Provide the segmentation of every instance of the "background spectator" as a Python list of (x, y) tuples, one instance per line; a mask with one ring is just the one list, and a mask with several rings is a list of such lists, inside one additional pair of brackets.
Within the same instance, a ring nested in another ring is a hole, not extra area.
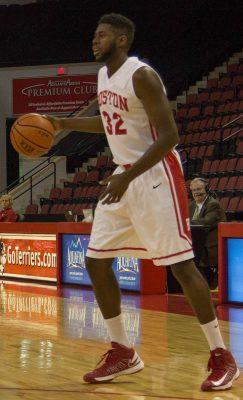
[(15, 212), (12, 207), (13, 201), (11, 195), (7, 194), (0, 197), (0, 203), (2, 207), (2, 209), (0, 213), (0, 222), (17, 222), (19, 218), (18, 214), (16, 213)]
[(208, 186), (208, 182), (202, 178), (196, 178), (191, 181), (190, 188), (193, 198), (193, 202), (192, 200), (189, 207), (190, 215), (190, 221), (191, 225), (203, 225), (205, 234), (202, 253), (199, 261), (198, 266), (201, 271), (206, 278), (211, 288), (214, 289), (217, 287), (218, 251), (218, 241), (217, 224), (220, 222), (226, 221), (226, 216), (224, 211), (221, 207), (218, 200), (213, 197), (210, 192)]

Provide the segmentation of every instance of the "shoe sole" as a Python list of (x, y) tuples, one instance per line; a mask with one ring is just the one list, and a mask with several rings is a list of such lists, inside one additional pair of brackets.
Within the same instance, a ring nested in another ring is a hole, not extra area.
[(134, 374), (139, 372), (144, 368), (144, 364), (142, 360), (140, 360), (138, 364), (133, 367), (130, 368), (108, 376), (98, 378), (94, 378), (92, 381), (88, 381), (88, 383), (96, 384), (99, 383), (106, 383), (111, 381), (115, 378), (123, 375), (127, 375)]
[(225, 385), (222, 386), (218, 386), (212, 387), (207, 390), (204, 391), (213, 391), (226, 390), (231, 388), (234, 381), (238, 379), (240, 374), (240, 372), (238, 368), (237, 369), (236, 374), (234, 376), (232, 380)]

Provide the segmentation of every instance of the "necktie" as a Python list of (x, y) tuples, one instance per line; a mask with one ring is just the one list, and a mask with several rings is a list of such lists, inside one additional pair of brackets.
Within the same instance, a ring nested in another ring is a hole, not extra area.
[(193, 220), (194, 220), (198, 219), (200, 212), (199, 207), (197, 204), (193, 215), (192, 221)]

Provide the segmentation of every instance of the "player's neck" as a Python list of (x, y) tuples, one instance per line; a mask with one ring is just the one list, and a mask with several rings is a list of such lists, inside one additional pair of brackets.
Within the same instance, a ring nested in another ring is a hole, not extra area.
[(116, 57), (113, 57), (106, 63), (108, 76), (109, 78), (124, 64), (128, 57), (128, 55), (126, 54), (121, 54), (118, 56), (117, 54)]

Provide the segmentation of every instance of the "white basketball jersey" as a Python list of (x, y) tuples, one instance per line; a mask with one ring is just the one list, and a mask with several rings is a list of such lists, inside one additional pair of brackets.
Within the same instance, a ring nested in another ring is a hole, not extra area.
[(140, 68), (146, 66), (150, 68), (148, 65), (142, 62), (136, 57), (131, 57), (126, 60), (116, 72), (109, 78), (107, 72), (107, 66), (103, 67), (99, 70), (98, 79), (98, 99), (100, 111), (108, 142), (114, 158), (114, 162), (120, 165), (131, 164), (137, 161), (153, 143), (155, 139), (155, 135), (151, 126), (147, 115), (141, 102), (134, 92), (132, 77), (135, 71)]

